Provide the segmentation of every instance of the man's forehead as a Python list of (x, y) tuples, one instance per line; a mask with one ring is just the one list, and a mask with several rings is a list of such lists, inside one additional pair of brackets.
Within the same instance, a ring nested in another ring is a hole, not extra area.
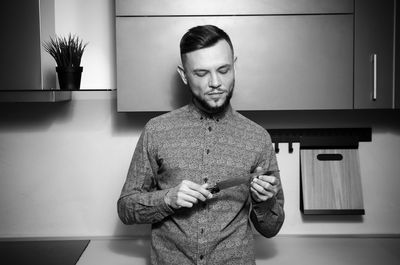
[(205, 48), (200, 49), (192, 52), (187, 53), (183, 55), (184, 65), (193, 69), (194, 68), (209, 67), (221, 65), (232, 64), (233, 62), (233, 53), (231, 48), (228, 43), (224, 40), (219, 40), (215, 45)]

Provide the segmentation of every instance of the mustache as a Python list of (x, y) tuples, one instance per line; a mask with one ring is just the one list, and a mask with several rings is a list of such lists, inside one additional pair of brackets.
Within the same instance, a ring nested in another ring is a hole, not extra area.
[(228, 92), (228, 90), (226, 89), (220, 88), (217, 88), (213, 89), (210, 91), (205, 94), (208, 94), (219, 93)]

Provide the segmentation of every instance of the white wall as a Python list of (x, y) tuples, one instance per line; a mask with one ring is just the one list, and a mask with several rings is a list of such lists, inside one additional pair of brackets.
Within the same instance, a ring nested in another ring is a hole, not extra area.
[[(0, 237), (107, 237), (137, 235), (149, 235), (149, 226), (125, 226), (117, 219), (116, 204), (138, 136), (144, 125), (156, 113), (116, 113), (115, 92), (73, 92), (73, 101), (65, 103), (4, 103), (0, 105), (0, 200)], [(365, 217), (303, 217), (299, 210), (299, 152), (297, 143), (293, 154), (289, 154), (285, 144), (280, 144), (281, 150), (278, 156), (286, 199), (286, 221), (280, 234), (400, 234), (400, 196), (398, 190), (400, 186), (400, 162), (400, 138), (399, 111), (275, 111), (269, 112), (249, 112), (243, 113), (267, 128), (316, 127), (356, 127), (373, 126), (373, 142), (360, 143), (361, 172), (366, 213)], [(85, 69), (81, 87), (108, 89), (115, 88), (113, 1), (77, 0), (56, 0), (56, 29), (58, 33), (75, 32), (90, 43), (83, 62)]]
[(116, 89), (115, 78), (115, 43), (114, 0), (55, 0), (55, 13), (56, 25), (55, 29), (57, 35), (66, 36), (70, 33), (75, 34), (81, 38), (84, 43), (88, 43), (83, 56), (81, 63), (84, 68), (82, 75), (81, 87), (85, 89)]

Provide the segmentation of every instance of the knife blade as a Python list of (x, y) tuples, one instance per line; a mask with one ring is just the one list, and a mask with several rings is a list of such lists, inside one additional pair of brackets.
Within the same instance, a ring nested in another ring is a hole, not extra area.
[(220, 191), (229, 188), (244, 184), (249, 185), (254, 178), (256, 178), (261, 175), (273, 175), (279, 172), (279, 170), (262, 170), (264, 171), (255, 172), (250, 174), (246, 174), (239, 177), (232, 178), (230, 179), (217, 182), (216, 184), (212, 186), (207, 188), (212, 194), (218, 193)]

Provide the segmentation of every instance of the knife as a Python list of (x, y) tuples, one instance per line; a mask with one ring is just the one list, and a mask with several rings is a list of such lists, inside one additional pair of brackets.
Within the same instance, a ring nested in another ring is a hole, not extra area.
[(206, 188), (208, 190), (213, 194), (217, 193), (222, 190), (244, 184), (249, 185), (254, 178), (256, 178), (261, 175), (273, 175), (279, 172), (279, 170), (262, 170), (264, 171), (255, 172), (250, 174), (246, 174), (239, 177), (232, 178), (230, 179), (217, 182), (216, 184), (210, 187)]

